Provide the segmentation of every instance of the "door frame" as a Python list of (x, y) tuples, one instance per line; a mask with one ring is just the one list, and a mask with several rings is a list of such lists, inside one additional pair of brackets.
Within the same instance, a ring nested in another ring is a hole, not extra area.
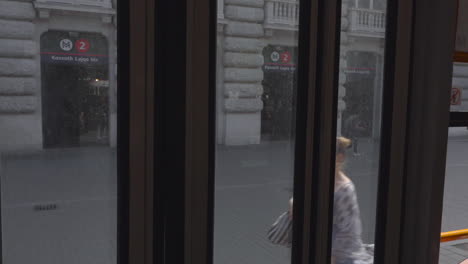
[(404, 165), (402, 207), (400, 211), (402, 215), (400, 234), (400, 263), (438, 263), (443, 200), (450, 104), (449, 100), (451, 89), (456, 28), (457, 0), (452, 0), (443, 2), (435, 0), (424, 1), (420, 0), (412, 0), (412, 25), (410, 61), (404, 65), (409, 65), (408, 102), (406, 116), (406, 128), (405, 161)]
[(117, 139), (118, 183), (118, 228), (117, 259), (118, 263), (141, 264), (153, 263), (153, 256), (157, 254), (154, 245), (160, 245), (153, 233), (153, 213), (159, 210), (159, 200), (153, 195), (155, 187), (154, 164), (154, 73), (154, 0), (117, 0), (117, 33), (118, 52), (117, 61), (117, 75), (118, 85), (117, 96), (118, 128)]

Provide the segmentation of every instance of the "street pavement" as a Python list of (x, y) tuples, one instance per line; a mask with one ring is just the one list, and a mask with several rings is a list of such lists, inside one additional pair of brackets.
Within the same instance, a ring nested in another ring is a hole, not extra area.
[[(450, 128), (447, 153), (447, 159), (444, 192), (443, 215), (441, 228), (443, 232), (461, 229), (468, 229), (468, 130), (465, 128)], [(441, 244), (440, 257), (439, 264), (458, 264), (463, 260), (468, 258), (468, 240), (461, 240)]]
[(9, 264), (92, 264), (116, 264), (116, 250), (117, 191), (115, 151), (107, 148), (76, 148), (74, 149), (58, 149), (1, 156), (1, 189), (2, 263)]
[[(288, 208), (288, 201), (292, 194), (293, 178), (293, 145), (289, 142), (267, 142), (259, 145), (247, 147), (219, 147), (217, 151), (217, 160), (215, 202), (215, 229), (214, 254), (215, 264), (283, 264), (291, 262), (289, 250), (281, 246), (272, 245), (266, 238), (266, 232), (275, 219)], [(377, 143), (362, 139), (358, 144), (360, 156), (350, 155), (346, 163), (345, 170), (355, 183), (360, 203), (363, 226), (363, 237), (366, 243), (373, 243), (373, 238), (375, 223), (375, 209), (376, 205), (378, 150)]]
[[(102, 148), (50, 150), (27, 154), (3, 155), (0, 172), (1, 178), (3, 263), (70, 264), (92, 263), (115, 264), (116, 241), (116, 202), (117, 192), (115, 150)], [(288, 201), (292, 194), (294, 153), (292, 142), (264, 142), (258, 145), (243, 147), (217, 147), (216, 158), (214, 264), (285, 264), (290, 262), (290, 249), (270, 244), (266, 238), (266, 232), (275, 219), (288, 208)], [(450, 132), (442, 231), (468, 227), (468, 180), (465, 175), (468, 170), (468, 130), (458, 129)], [(348, 155), (345, 168), (346, 174), (355, 182), (363, 223), (363, 241), (373, 244), (377, 188), (378, 154), (378, 142), (361, 139), (358, 144), (360, 156)], [(441, 264), (454, 264), (465, 256), (463, 242), (444, 244), (441, 253)]]

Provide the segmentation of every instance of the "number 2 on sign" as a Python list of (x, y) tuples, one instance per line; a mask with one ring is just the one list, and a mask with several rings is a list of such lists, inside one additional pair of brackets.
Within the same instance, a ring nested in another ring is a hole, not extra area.
[(88, 52), (90, 48), (90, 44), (88, 40), (84, 39), (81, 39), (77, 40), (75, 45), (77, 48), (79, 52)]
[(288, 63), (290, 62), (292, 57), (291, 58), (291, 54), (287, 51), (286, 51), (282, 53), (281, 54), (281, 59), (283, 63)]

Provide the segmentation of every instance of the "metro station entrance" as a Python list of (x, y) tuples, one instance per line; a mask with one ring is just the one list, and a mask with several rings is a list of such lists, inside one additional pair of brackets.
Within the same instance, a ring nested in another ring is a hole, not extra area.
[(62, 32), (48, 32), (42, 36), (41, 56), (42, 60), (42, 98), (43, 136), (45, 148), (56, 148), (101, 145), (109, 145), (109, 91), (107, 53), (105, 39), (99, 35)]
[(346, 71), (347, 76), (345, 85), (346, 89), (346, 94), (343, 99), (346, 104), (346, 108), (342, 118), (343, 135), (352, 138), (360, 137), (367, 138), (372, 137), (373, 128), (374, 126), (373, 121), (376, 109), (374, 109), (374, 105), (376, 90), (381, 88), (376, 83), (376, 58), (374, 54), (369, 52), (350, 52), (347, 54), (348, 62), (348, 67)]
[(264, 48), (263, 53), (265, 63), (263, 67), (264, 74), (264, 78), (262, 83), (264, 91), (262, 97), (264, 107), (262, 113), (261, 128), (262, 140), (288, 140), (294, 133), (294, 122), (295, 100), (297, 80), (297, 75), (295, 63), (297, 48), (281, 46), (273, 46), (271, 45)]

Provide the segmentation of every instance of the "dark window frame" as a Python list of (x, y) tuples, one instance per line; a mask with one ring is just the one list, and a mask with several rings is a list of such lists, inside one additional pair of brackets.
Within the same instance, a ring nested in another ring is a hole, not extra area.
[(333, 204), (335, 163), (336, 127), (338, 89), (341, 22), (341, 1), (335, 0), (330, 1), (317, 0), (313, 1), (301, 1), (299, 36), (298, 87), (296, 120), (296, 141), (294, 191), (294, 210), (292, 263), (329, 263), (331, 255), (331, 243)]
[[(384, 102), (380, 169), (378, 210), (377, 214), (378, 218), (376, 234), (376, 263), (438, 263), (438, 253), (440, 237), (447, 137), (447, 129), (449, 122), (449, 99), (451, 85), (452, 59), (454, 45), (456, 5), (455, 1), (441, 3), (436, 0), (389, 1), (389, 9), (387, 30), (385, 72)], [(438, 26), (428, 28), (428, 21)]]
[(412, 33), (412, 27), (408, 27), (406, 23), (412, 20), (413, 4), (409, 1), (388, 1), (384, 64), (384, 82), (382, 104), (380, 153), (379, 170), (377, 213), (376, 211), (375, 263), (399, 263), (399, 250), (402, 213), (403, 185), (404, 180), (405, 158), (401, 153), (405, 152), (406, 140), (408, 99), (410, 72), (410, 60)]
[(153, 54), (154, 38), (154, 0), (141, 0), (129, 1), (117, 0), (117, 38), (118, 50), (117, 63), (118, 77), (117, 104), (118, 122), (117, 126), (118, 196), (117, 254), (117, 262), (122, 264), (131, 263), (153, 263), (153, 208), (157, 203), (153, 201), (153, 162), (154, 156), (153, 139), (154, 131), (153, 127), (154, 105), (153, 95), (154, 79), (154, 58)]
[[(435, 0), (414, 0), (412, 46), (409, 89), (409, 97), (407, 117), (407, 134), (404, 194), (402, 210), (403, 214), (400, 263), (438, 263), (444, 186), (446, 156), (450, 106), (449, 101), (451, 89), (455, 38), (457, 3), (453, 1), (442, 2)], [(428, 21), (435, 26), (428, 27)]]

